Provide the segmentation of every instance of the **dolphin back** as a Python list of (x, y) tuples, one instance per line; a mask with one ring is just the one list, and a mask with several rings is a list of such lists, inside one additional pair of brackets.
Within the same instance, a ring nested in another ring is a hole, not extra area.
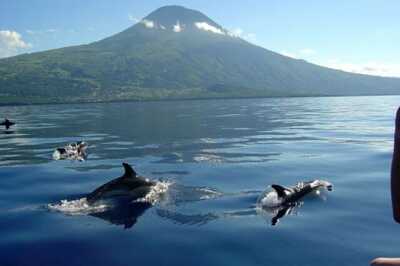
[(97, 188), (86, 196), (86, 198), (89, 204), (93, 204), (97, 200), (101, 199), (114, 191), (126, 191), (128, 195), (130, 191), (136, 191), (139, 196), (137, 197), (141, 197), (149, 191), (149, 188), (155, 184), (154, 182), (146, 180), (138, 176), (131, 166), (127, 163), (123, 163), (124, 170), (125, 170), (124, 174), (120, 177), (112, 180), (108, 182)]
[(137, 174), (129, 164), (124, 162), (125, 163), (122, 163), (123, 166), (125, 171), (124, 175), (122, 177), (128, 178), (131, 177), (136, 177), (137, 175)]

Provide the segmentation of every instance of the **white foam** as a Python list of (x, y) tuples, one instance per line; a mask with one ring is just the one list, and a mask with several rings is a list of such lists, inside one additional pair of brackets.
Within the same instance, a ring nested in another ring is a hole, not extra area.
[(205, 194), (201, 196), (200, 197), (201, 200), (209, 199), (213, 199), (219, 197), (223, 195), (222, 193), (213, 189), (209, 188), (199, 188), (198, 190)]
[(71, 143), (62, 148), (66, 151), (62, 153), (57, 149), (53, 152), (52, 156), (54, 160), (59, 160), (64, 159), (75, 160), (84, 161), (86, 156), (86, 152), (88, 145), (88, 144), (84, 142), (79, 142), (81, 143), (75, 142), (77, 143)]
[(75, 200), (61, 200), (61, 202), (54, 204), (48, 204), (47, 206), (49, 210), (61, 212), (71, 215), (82, 215), (92, 213), (101, 212), (105, 211), (108, 207), (108, 206), (104, 204), (92, 205), (88, 203), (86, 197)]
[(201, 154), (193, 157), (193, 160), (196, 162), (204, 162), (217, 163), (221, 163), (223, 162), (223, 158), (217, 155), (213, 154)]
[(136, 200), (136, 202), (145, 202), (149, 203), (153, 205), (157, 203), (161, 200), (163, 196), (167, 191), (172, 182), (166, 181), (158, 181), (151, 189), (146, 195), (145, 197), (141, 198)]

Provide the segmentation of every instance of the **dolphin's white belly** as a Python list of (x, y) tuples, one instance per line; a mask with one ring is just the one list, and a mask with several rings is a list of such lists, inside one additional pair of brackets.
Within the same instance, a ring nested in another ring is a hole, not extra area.
[(275, 191), (271, 190), (266, 190), (268, 191), (264, 191), (259, 197), (257, 201), (257, 205), (260, 207), (268, 208), (272, 208), (276, 207), (281, 206), (283, 202), (281, 197), (280, 199)]

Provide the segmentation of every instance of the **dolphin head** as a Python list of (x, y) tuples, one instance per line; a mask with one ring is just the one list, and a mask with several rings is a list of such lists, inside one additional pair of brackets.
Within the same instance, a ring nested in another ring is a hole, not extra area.
[(332, 191), (333, 189), (333, 184), (325, 180), (317, 179), (313, 181), (310, 184), (312, 188), (324, 188), (328, 190), (328, 191)]

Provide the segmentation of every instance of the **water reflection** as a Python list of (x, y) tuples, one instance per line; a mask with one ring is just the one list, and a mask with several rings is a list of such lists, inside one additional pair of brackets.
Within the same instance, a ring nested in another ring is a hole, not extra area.
[[(51, 155), (43, 151), (54, 149), (61, 143), (83, 140), (91, 143), (91, 149), (95, 156), (90, 160), (119, 159), (150, 156), (157, 158), (154, 162), (163, 163), (253, 163), (277, 160), (290, 151), (283, 148), (289, 144), (306, 143), (364, 145), (389, 149), (391, 144), (384, 140), (392, 128), (390, 121), (383, 121), (379, 116), (379, 104), (372, 109), (370, 105), (366, 105), (361, 98), (355, 98), (350, 106), (346, 106), (346, 98), (327, 98), (297, 99), (275, 99), (215, 101), (168, 102), (148, 103), (121, 103), (78, 105), (27, 106), (7, 107), (7, 113), (18, 121), (15, 132), (0, 134), (0, 148), (10, 148), (9, 153), (22, 155), (12, 161), (0, 155), (1, 165), (11, 165), (31, 163), (36, 164), (46, 163), (51, 160)], [(356, 129), (360, 138), (354, 139), (352, 134)]]
[(219, 214), (214, 213), (198, 214), (185, 214), (177, 212), (172, 211), (167, 209), (157, 209), (156, 212), (159, 217), (172, 221), (177, 224), (184, 225), (197, 225), (199, 226), (204, 225), (211, 221), (213, 221), (220, 218)]
[(110, 222), (110, 223), (118, 226), (122, 226), (126, 229), (132, 228), (137, 222), (138, 218), (144, 214), (148, 209), (152, 207), (151, 203), (141, 202), (132, 202), (134, 203), (119, 205), (108, 209), (103, 212), (99, 212), (91, 213), (90, 215), (101, 219)]
[(292, 205), (273, 208), (258, 208), (256, 209), (257, 213), (263, 217), (268, 220), (270, 219), (270, 224), (273, 226), (277, 225), (280, 220), (286, 216), (292, 215), (292, 214), (296, 213), (297, 209), (304, 204), (302, 203), (304, 202), (297, 202)]

